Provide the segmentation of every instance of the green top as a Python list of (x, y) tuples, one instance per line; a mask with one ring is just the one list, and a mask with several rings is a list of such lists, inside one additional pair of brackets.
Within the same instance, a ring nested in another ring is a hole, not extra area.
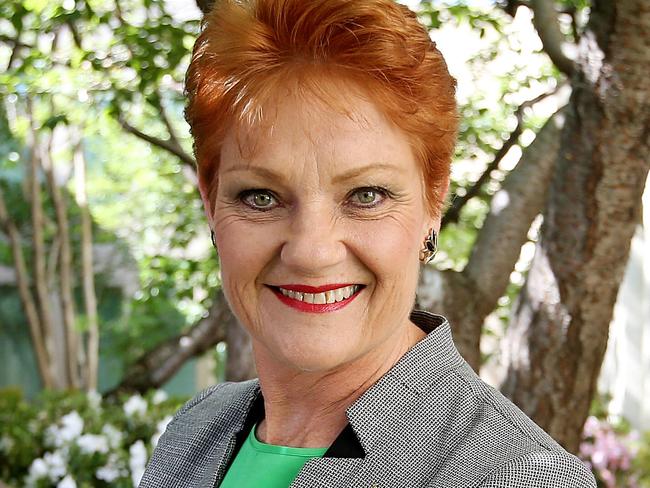
[(256, 425), (254, 425), (233, 461), (220, 485), (220, 488), (288, 488), (305, 463), (313, 458), (322, 457), (329, 448), (300, 448), (267, 444), (258, 440), (255, 435)]

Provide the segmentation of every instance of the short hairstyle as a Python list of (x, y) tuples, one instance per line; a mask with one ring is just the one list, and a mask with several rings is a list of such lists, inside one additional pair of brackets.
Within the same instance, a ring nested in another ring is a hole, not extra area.
[[(213, 8), (204, 18), (202, 31), (195, 44), (186, 79), (187, 108), (185, 114), (193, 136), (199, 181), (211, 215), (215, 199), (221, 146), (228, 130), (235, 124), (252, 123), (263, 120), (262, 106), (284, 85), (306, 79), (326, 81), (332, 77), (354, 82), (391, 122), (405, 132), (422, 167), (427, 204), (432, 215), (440, 217), (458, 125), (454, 78), (449, 73), (444, 59), (413, 12), (391, 0), (216, 0)], [(317, 89), (322, 97), (328, 94)]]

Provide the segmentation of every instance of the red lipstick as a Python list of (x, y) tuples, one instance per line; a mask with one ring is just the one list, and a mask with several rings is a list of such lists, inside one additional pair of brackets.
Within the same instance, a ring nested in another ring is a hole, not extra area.
[[(299, 300), (285, 295), (280, 291), (279, 287), (271, 286), (270, 288), (281, 302), (297, 310), (310, 313), (322, 313), (335, 311), (343, 308), (353, 301), (360, 293), (363, 287), (359, 287), (359, 289), (348, 298), (338, 302), (323, 304), (314, 304)], [(320, 293), (348, 286), (352, 286), (352, 284), (330, 284), (316, 287), (307, 285), (293, 284), (288, 285), (282, 285), (283, 289), (296, 292), (305, 293)]]

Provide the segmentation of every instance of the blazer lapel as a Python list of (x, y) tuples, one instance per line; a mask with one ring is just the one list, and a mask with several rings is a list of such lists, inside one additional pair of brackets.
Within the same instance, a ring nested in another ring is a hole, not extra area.
[(454, 413), (449, 411), (451, 389), (431, 387), (453, 370), (463, 365), (464, 361), (453, 344), (450, 327), (444, 318), (428, 314), (424, 317), (414, 316), (418, 322), (425, 320), (429, 321), (431, 331), (428, 336), (413, 347), (376, 383), (363, 394), (346, 412), (349, 421), (366, 455), (364, 458), (319, 458), (311, 460), (306, 464), (292, 484), (290, 488), (333, 487), (348, 488), (381, 488), (403, 486), (419, 486), (418, 477), (423, 484), (439, 463), (437, 451), (424, 448), (436, 445), (444, 439), (445, 422), (454, 418)]
[[(239, 384), (245, 387), (245, 391), (238, 395), (236, 401), (231, 404), (229, 408), (216, 418), (212, 422), (201, 434), (202, 438), (212, 438), (213, 449), (205, 456), (203, 462), (206, 467), (197, 486), (199, 488), (213, 488), (219, 484), (225, 475), (228, 464), (233, 454), (237, 441), (237, 437), (243, 429), (247, 416), (259, 392), (259, 383), (255, 380)], [(199, 461), (198, 466), (202, 465)]]

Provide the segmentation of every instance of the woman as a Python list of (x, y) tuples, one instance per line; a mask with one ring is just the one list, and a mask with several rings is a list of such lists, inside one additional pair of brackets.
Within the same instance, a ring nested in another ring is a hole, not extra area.
[(259, 380), (217, 385), (190, 401), (167, 427), (142, 480), (141, 487), (511, 487), (595, 487), (589, 471), (500, 394), (481, 382), (454, 347), (448, 322), (441, 316), (412, 310), (421, 261), (428, 262), (434, 254), (457, 127), (455, 84), (440, 54), (412, 13), (388, 0), (220, 0), (206, 18), (187, 74), (188, 118), (195, 142), (201, 193), (221, 263), (223, 291), (236, 317), (251, 335)]

